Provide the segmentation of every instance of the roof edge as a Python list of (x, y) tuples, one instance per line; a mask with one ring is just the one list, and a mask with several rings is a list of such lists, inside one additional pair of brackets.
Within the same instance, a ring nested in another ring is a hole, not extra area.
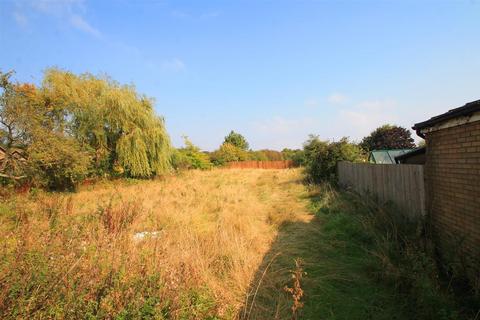
[(400, 160), (406, 158), (407, 158), (410, 156), (411, 156), (424, 153), (426, 152), (426, 146), (422, 147), (421, 147), (414, 149), (411, 151), (395, 157), (396, 162), (398, 160)]
[(415, 124), (411, 129), (415, 130), (420, 137), (423, 137), (423, 134), (419, 131), (425, 128), (430, 127), (442, 122), (458, 117), (468, 116), (476, 112), (480, 112), (480, 99), (478, 100), (467, 103), (463, 106), (458, 108), (452, 109), (447, 112), (431, 118), (428, 120)]

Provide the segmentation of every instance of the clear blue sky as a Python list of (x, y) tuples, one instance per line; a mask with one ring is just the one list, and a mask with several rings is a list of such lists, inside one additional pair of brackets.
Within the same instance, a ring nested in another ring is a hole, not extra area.
[(457, 1), (392, 0), (388, 1), (286, 1), (281, 0), (207, 1), (117, 0), (113, 1), (73, 0), (0, 0), (0, 69), (4, 71), (15, 69), (20, 81), (40, 82), (44, 68), (55, 66), (75, 72), (106, 73), (122, 83), (134, 83), (139, 91), (155, 98), (157, 112), (165, 117), (169, 132), (175, 145), (181, 145), (181, 135), (187, 135), (204, 150), (215, 149), (231, 129), (244, 134), (254, 149), (267, 148), (300, 147), (310, 133), (318, 134), (325, 139), (337, 139), (345, 135), (358, 140), (382, 123), (394, 123), (408, 127), (418, 122), (480, 97), (480, 4), (477, 0)]

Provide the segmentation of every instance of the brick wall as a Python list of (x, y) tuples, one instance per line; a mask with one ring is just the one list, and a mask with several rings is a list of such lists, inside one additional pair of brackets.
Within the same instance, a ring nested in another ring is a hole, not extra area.
[(449, 243), (451, 250), (473, 259), (473, 261), (480, 261), (480, 121), (471, 123), (445, 129), (426, 134), (427, 148), (425, 173), (427, 194), (427, 210), (430, 216), (435, 236), (441, 244)]

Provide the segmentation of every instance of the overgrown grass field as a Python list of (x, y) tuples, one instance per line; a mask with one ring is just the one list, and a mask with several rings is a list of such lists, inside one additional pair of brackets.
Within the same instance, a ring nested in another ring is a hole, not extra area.
[(437, 288), (431, 260), (415, 251), (416, 246), (398, 240), (416, 236), (398, 227), (377, 207), (336, 191), (329, 186), (311, 187), (304, 184), (301, 169), (275, 170), (217, 170), (188, 172), (152, 181), (122, 180), (87, 186), (75, 193), (50, 193), (36, 192), (2, 200), (0, 207), (0, 318), (5, 319), (416, 319), (461, 319), (470, 314), (456, 305), (447, 294)]
[(132, 319), (136, 318), (177, 319), (236, 318), (248, 299), (249, 288), (263, 257), (269, 250), (283, 221), (306, 220), (308, 200), (299, 200), (299, 195), (305, 195), (304, 186), (298, 182), (301, 177), (299, 170), (215, 170), (211, 171), (188, 171), (179, 176), (172, 176), (156, 181), (123, 181), (90, 186), (77, 193), (46, 194), (41, 192), (4, 201), (0, 208), (0, 236), (2, 240), (0, 266), (0, 318), (91, 318)]

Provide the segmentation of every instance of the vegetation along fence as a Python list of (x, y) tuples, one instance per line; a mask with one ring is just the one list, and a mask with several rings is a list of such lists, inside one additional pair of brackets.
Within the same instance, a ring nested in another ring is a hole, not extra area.
[(425, 201), (424, 170), (423, 165), (410, 165), (404, 164), (400, 165), (386, 164), (369, 164), (345, 162), (338, 162), (338, 176), (340, 185), (350, 187), (357, 192), (361, 194), (369, 193), (377, 197), (379, 201), (384, 202), (392, 201), (406, 216), (413, 219), (425, 215)]
[(247, 168), (270, 169), (284, 169), (291, 168), (295, 167), (293, 161), (289, 160), (283, 160), (281, 161), (249, 161), (231, 162), (226, 165), (226, 167), (231, 169), (236, 168), (240, 168), (244, 169)]

